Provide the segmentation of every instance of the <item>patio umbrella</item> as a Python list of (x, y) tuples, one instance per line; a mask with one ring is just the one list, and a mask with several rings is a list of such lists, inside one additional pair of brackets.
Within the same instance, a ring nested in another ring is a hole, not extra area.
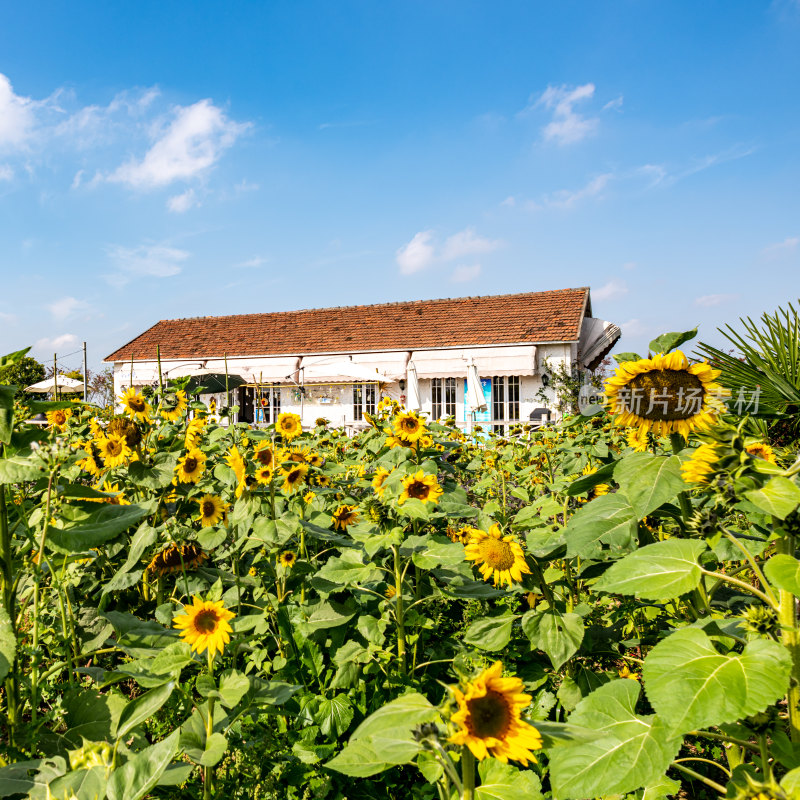
[(487, 406), (482, 387), (477, 367), (473, 362), (468, 365), (467, 378), (467, 393), (466, 404), (468, 412), (482, 411), (486, 410)]
[[(209, 370), (198, 370), (191, 374), (187, 387), (187, 391), (193, 391), (199, 388), (201, 394), (217, 394), (226, 392), (226, 374)], [(236, 374), (228, 373), (227, 378), (227, 389), (232, 390), (241, 386), (246, 383), (245, 379)]]
[(82, 392), (84, 388), (83, 382), (68, 377), (64, 375), (59, 375), (55, 377), (51, 377), (27, 387), (24, 391), (39, 393), (52, 393), (56, 391), (56, 385), (59, 392)]
[(419, 383), (416, 368), (413, 361), (409, 361), (407, 368), (407, 397), (406, 408), (411, 411), (417, 411), (421, 410)]

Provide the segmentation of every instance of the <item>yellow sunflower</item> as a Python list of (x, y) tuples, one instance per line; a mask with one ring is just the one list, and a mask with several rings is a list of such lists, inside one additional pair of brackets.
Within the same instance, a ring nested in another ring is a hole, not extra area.
[(106, 468), (115, 467), (124, 464), (131, 455), (131, 451), (123, 437), (115, 434), (111, 434), (96, 442)]
[(89, 418), (88, 424), (93, 437), (98, 439), (104, 435), (104, 428), (96, 417)]
[(67, 422), (74, 412), (70, 407), (65, 409), (58, 409), (46, 412), (46, 417), (50, 427), (56, 430), (62, 431), (65, 429)]
[(628, 446), (632, 448), (637, 452), (643, 452), (647, 449), (648, 443), (648, 435), (646, 431), (642, 432), (639, 429), (633, 428), (628, 431), (626, 438)]
[(262, 467), (267, 467), (271, 469), (274, 467), (275, 459), (275, 455), (270, 443), (265, 441), (260, 443), (255, 449), (254, 458), (257, 463)]
[(167, 394), (161, 401), (160, 410), (161, 416), (170, 422), (174, 422), (181, 418), (188, 406), (186, 393), (182, 390), (179, 390), (174, 393)]
[(724, 408), (722, 399), (727, 393), (715, 380), (721, 373), (703, 361), (692, 365), (681, 351), (659, 354), (651, 358), (621, 363), (614, 376), (606, 381), (605, 390), (608, 405), (617, 425), (638, 428), (641, 433), (651, 431), (658, 435), (667, 435), (674, 432), (687, 436), (693, 431), (707, 427)]
[(312, 451), (306, 457), (306, 461), (312, 466), (319, 468), (323, 466), (325, 461), (324, 457), (320, 454)]
[(414, 474), (407, 475), (402, 481), (403, 491), (397, 503), (400, 505), (404, 504), (407, 499), (417, 499), (424, 503), (430, 502), (435, 505), (444, 491), (439, 485), (436, 476), (432, 475), (426, 475), (421, 469)]
[(307, 504), (311, 504), (316, 496), (316, 494), (312, 491), (307, 491), (303, 497), (304, 502)]
[(521, 719), (521, 712), (530, 704), (531, 696), (523, 692), (524, 684), (519, 678), (513, 677), (502, 678), (503, 665), (499, 660), (465, 685), (464, 691), (454, 686), (452, 690), (459, 710), (451, 716), (451, 720), (458, 728), (448, 741), (460, 745), (466, 745), (478, 760), (491, 756), (505, 763), (512, 759), (527, 767), (529, 761), (537, 762), (531, 751), (542, 749), (542, 737), (536, 729)]
[(378, 467), (372, 480), (372, 486), (376, 495), (382, 498), (386, 488), (384, 484), (386, 479), (389, 475), (390, 471), (382, 467)]
[(292, 551), (285, 551), (280, 554), (278, 561), (280, 565), (285, 569), (291, 569), (296, 562), (297, 558), (296, 554)]
[(92, 442), (87, 442), (82, 446), (87, 455), (76, 463), (78, 467), (92, 475), (99, 477), (102, 471), (102, 469), (97, 460), (100, 454), (96, 450)]
[[(609, 493), (611, 487), (607, 484), (602, 483), (596, 485), (589, 490), (587, 496), (587, 501)], [(598, 471), (596, 466), (587, 465), (583, 470), (581, 474), (585, 476), (593, 474)]]
[(125, 498), (124, 494), (117, 483), (112, 484), (108, 481), (104, 481), (101, 491), (108, 494), (115, 494), (117, 496), (105, 498), (103, 502), (116, 505), (130, 505), (130, 501)]
[(202, 565), (207, 557), (198, 543), (191, 542), (181, 545), (172, 543), (163, 549), (153, 557), (147, 568), (149, 572), (163, 575), (180, 572), (184, 570), (193, 570)]
[(173, 621), (175, 628), (181, 629), (181, 638), (191, 645), (191, 649), (201, 654), (207, 650), (212, 659), (217, 651), (222, 654), (225, 645), (229, 642), (232, 629), (229, 622), (236, 615), (225, 608), (223, 601), (204, 601), (194, 595), (192, 606), (184, 606), (184, 613), (177, 615)]
[(145, 398), (141, 395), (137, 393), (133, 387), (129, 387), (119, 399), (126, 413), (134, 420), (138, 419), (144, 422), (148, 420), (150, 411), (150, 407)]
[(338, 506), (332, 515), (335, 529), (345, 530), (349, 525), (354, 524), (358, 521), (358, 515), (357, 506), (344, 504)]
[(690, 458), (681, 465), (681, 473), (684, 481), (688, 483), (695, 483), (701, 485), (707, 484), (714, 474), (716, 465), (719, 458), (719, 454), (715, 446), (710, 444), (701, 444), (692, 454)]
[(207, 421), (205, 417), (194, 417), (187, 425), (185, 437), (185, 449), (190, 450), (198, 447)]
[(235, 497), (239, 499), (246, 485), (246, 466), (243, 458), (239, 451), (237, 446), (233, 445), (229, 450), (225, 457), (225, 461), (234, 473), (237, 480), (237, 486), (235, 492)]
[(282, 486), (283, 492), (292, 493), (304, 483), (309, 467), (304, 464), (298, 464), (286, 469), (282, 468), (280, 473), (284, 476), (284, 481)]
[(413, 412), (402, 412), (395, 417), (392, 423), (396, 437), (413, 443), (422, 437), (426, 432), (424, 421)]
[(756, 458), (764, 460), (772, 464), (777, 464), (777, 462), (773, 449), (769, 444), (761, 442), (758, 442), (747, 445), (745, 449), (747, 453)]
[(302, 433), (302, 427), (301, 420), (299, 415), (287, 412), (279, 413), (276, 423), (275, 428), (288, 442)]
[(215, 525), (224, 518), (227, 506), (220, 497), (215, 495), (205, 494), (200, 499), (194, 498), (199, 505), (200, 514), (199, 519), (202, 527), (210, 527)]
[(475, 528), (465, 549), (465, 557), (479, 565), (480, 572), (485, 580), (493, 578), (495, 586), (505, 583), (511, 586), (513, 582), (521, 582), (523, 573), (530, 574), (522, 548), (511, 535), (503, 536), (499, 525), (493, 524), (487, 532)]
[(194, 448), (187, 453), (178, 461), (177, 470), (177, 476), (180, 481), (186, 483), (197, 483), (205, 471), (206, 456), (201, 450)]
[(410, 448), (414, 448), (414, 442), (404, 437), (396, 436), (389, 430), (384, 431), (388, 434), (387, 437), (386, 444), (391, 448), (403, 447)]
[(265, 485), (269, 485), (273, 475), (273, 468), (270, 466), (259, 466), (255, 472), (255, 477), (258, 483)]

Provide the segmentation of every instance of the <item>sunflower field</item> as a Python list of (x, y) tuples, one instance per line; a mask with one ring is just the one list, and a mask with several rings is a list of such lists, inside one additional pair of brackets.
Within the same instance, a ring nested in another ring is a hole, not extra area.
[[(551, 800), (702, 798), (777, 800), (800, 797), (800, 559), (800, 465), (793, 404), (743, 407), (743, 376), (720, 361), (690, 358), (682, 351), (693, 332), (654, 339), (648, 355), (624, 354), (606, 386), (606, 401), (537, 431), (519, 425), (502, 435), (476, 430), (469, 434), (382, 400), (368, 430), (350, 438), (321, 419), (312, 431), (289, 413), (263, 429), (216, 421), (200, 397), (170, 383), (147, 397), (130, 388), (115, 412), (80, 403), (19, 401), (15, 387), (0, 387), (0, 798), (80, 799), (199, 798), (279, 800)], [(799, 361), (780, 360), (784, 395), (800, 394)], [(0, 368), (25, 357), (23, 351), (0, 358)], [(26, 422), (45, 411), (46, 427)]]

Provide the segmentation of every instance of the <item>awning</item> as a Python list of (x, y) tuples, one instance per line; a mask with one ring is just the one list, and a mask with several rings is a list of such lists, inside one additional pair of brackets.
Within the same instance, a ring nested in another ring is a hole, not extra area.
[(293, 383), (298, 382), (298, 371), (301, 359), (296, 357), (270, 359), (261, 364), (248, 366), (246, 370), (242, 370), (240, 374), (251, 384)]
[(536, 372), (536, 348), (533, 344), (503, 347), (484, 347), (459, 350), (443, 350), (413, 351), (412, 356), (419, 378), (450, 377), (466, 378), (470, 361), (474, 363), (480, 376), (485, 377), (514, 375), (523, 376), (533, 376)]
[(391, 378), (377, 370), (375, 366), (364, 364), (355, 363), (347, 359), (339, 359), (321, 362), (319, 357), (307, 357), (302, 360), (300, 367), (301, 378), (299, 383), (332, 383), (347, 382), (351, 383), (370, 382), (386, 383), (391, 382)]
[(413, 411), (417, 411), (421, 410), (418, 376), (413, 360), (408, 362), (406, 382), (407, 380), (407, 392), (406, 409)]
[(587, 317), (583, 321), (581, 332), (579, 359), (582, 365), (587, 369), (594, 370), (614, 346), (621, 336), (621, 329), (614, 324), (600, 319)]

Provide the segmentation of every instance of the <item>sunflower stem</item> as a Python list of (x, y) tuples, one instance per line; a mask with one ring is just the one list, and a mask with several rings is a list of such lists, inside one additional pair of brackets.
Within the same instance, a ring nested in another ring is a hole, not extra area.
[[(213, 778), (214, 776), (213, 767), (209, 766), (204, 766), (204, 783), (203, 796), (204, 800), (211, 800), (213, 791)], [(208, 700), (208, 717), (206, 721), (206, 747), (213, 734), (213, 722), (214, 702), (213, 691)], [(209, 675), (213, 681), (214, 657), (210, 648), (207, 651), (208, 669)]]
[[(678, 498), (684, 523), (688, 523), (692, 514), (691, 504), (687, 493), (683, 491), (678, 494)], [(673, 453), (676, 456), (686, 447), (686, 442), (682, 434), (674, 432), (670, 434), (670, 441)]]
[[(4, 483), (0, 488), (0, 581), (2, 585), (2, 594), (0, 602), (11, 620), (12, 634), (16, 633), (15, 592), (13, 578), (13, 565), (11, 543), (11, 535), (8, 522), (8, 515), (6, 503), (6, 489)], [(5, 681), (8, 722), (9, 745), (14, 746), (16, 729), (18, 724), (19, 688), (17, 663), (15, 659)], [(5, 445), (0, 450), (4, 455)]]
[[(789, 689), (787, 695), (787, 703), (789, 716), (791, 739), (793, 743), (800, 742), (800, 644), (798, 640), (796, 602), (795, 594), (783, 589), (779, 589), (778, 618), (782, 633), (782, 642), (791, 654), (793, 665)], [(794, 556), (796, 543), (794, 535), (789, 535), (776, 540), (776, 554)], [(774, 520), (777, 526), (778, 521)]]
[(397, 641), (398, 656), (401, 674), (405, 675), (407, 671), (406, 664), (406, 638), (404, 614), (403, 593), (402, 585), (403, 583), (403, 574), (400, 567), (400, 560), (398, 547), (394, 544), (392, 547), (394, 558), (394, 572), (396, 595), (396, 601), (395, 612), (397, 624), (398, 642)]
[(463, 789), (462, 796), (462, 800), (474, 800), (475, 780), (475, 757), (466, 745), (462, 745), (462, 783)]

